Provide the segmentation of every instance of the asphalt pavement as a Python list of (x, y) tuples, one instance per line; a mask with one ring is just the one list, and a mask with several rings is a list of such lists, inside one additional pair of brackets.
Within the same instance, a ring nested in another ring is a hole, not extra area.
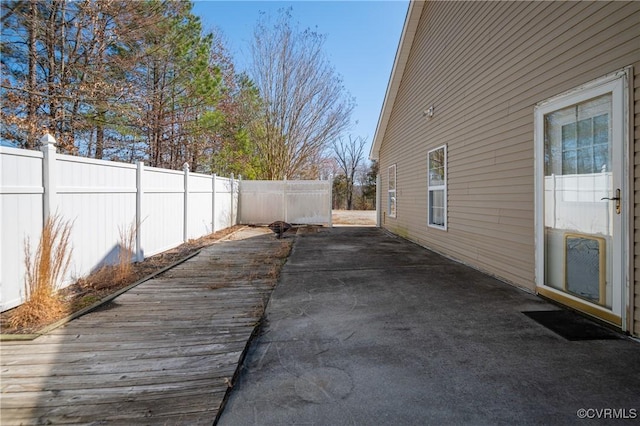
[(640, 342), (621, 335), (604, 340), (568, 340), (522, 313), (530, 311), (555, 311), (564, 309), (529, 293), (374, 227), (303, 228), (295, 238), (294, 247), (270, 300), (260, 332), (253, 340), (217, 424), (224, 425), (405, 425), (637, 424), (640, 413)]

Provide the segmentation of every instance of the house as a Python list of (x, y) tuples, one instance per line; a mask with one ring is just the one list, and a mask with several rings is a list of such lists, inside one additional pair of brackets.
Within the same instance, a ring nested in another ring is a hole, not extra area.
[(634, 180), (640, 163), (640, 2), (481, 2), (411, 1), (369, 157), (380, 161), (378, 223), (387, 230), (507, 282), (603, 320), (640, 337), (640, 252), (640, 211), (633, 208), (640, 200), (640, 181)]

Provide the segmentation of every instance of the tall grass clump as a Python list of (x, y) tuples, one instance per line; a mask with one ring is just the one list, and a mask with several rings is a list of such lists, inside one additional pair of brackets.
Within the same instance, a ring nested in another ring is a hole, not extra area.
[(127, 229), (119, 228), (119, 233), (120, 237), (119, 244), (118, 260), (115, 266), (113, 280), (117, 283), (125, 282), (131, 276), (133, 269), (134, 246), (137, 230), (136, 222), (132, 222)]
[(14, 328), (37, 326), (58, 318), (64, 313), (65, 307), (57, 292), (61, 279), (65, 276), (71, 260), (72, 248), (70, 242), (71, 224), (61, 219), (59, 215), (53, 215), (46, 220), (36, 251), (32, 253), (31, 245), (28, 237), (25, 241), (24, 251), (25, 255), (25, 289), (26, 301), (14, 310), (9, 320), (9, 325)]
[(135, 221), (126, 228), (119, 228), (119, 237), (117, 258), (114, 263), (103, 266), (88, 276), (80, 279), (78, 282), (84, 289), (101, 290), (120, 286), (131, 281), (134, 274), (133, 260), (135, 255), (134, 251), (137, 228)]

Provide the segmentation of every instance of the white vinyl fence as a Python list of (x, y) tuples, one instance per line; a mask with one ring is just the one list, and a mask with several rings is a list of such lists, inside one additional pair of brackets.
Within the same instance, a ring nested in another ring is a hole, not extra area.
[(56, 154), (53, 137), (46, 135), (43, 140), (42, 152), (0, 147), (0, 307), (3, 311), (19, 305), (25, 298), (24, 282), (25, 268), (24, 244), (28, 238), (33, 249), (37, 246), (45, 218), (50, 213), (59, 215), (62, 219), (71, 223), (71, 241), (73, 252), (69, 271), (63, 285), (68, 285), (78, 278), (86, 275), (103, 265), (115, 262), (121, 249), (121, 234), (132, 228), (137, 230), (134, 251), (135, 259), (139, 260), (177, 246), (184, 242), (233, 225), (237, 223), (238, 181), (213, 175), (190, 173), (186, 164), (183, 172), (147, 167), (142, 162), (135, 165)]
[(280, 220), (294, 224), (314, 224), (331, 226), (331, 218), (332, 180), (264, 181), (240, 181), (239, 222), (243, 224), (267, 224)]

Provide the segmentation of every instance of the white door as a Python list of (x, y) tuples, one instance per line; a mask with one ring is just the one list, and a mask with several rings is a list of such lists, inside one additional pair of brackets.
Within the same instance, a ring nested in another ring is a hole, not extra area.
[(626, 94), (627, 74), (623, 71), (542, 103), (536, 109), (536, 210), (537, 214), (536, 271), (538, 293), (623, 327), (626, 297), (625, 219), (627, 215), (625, 158), (627, 117)]

